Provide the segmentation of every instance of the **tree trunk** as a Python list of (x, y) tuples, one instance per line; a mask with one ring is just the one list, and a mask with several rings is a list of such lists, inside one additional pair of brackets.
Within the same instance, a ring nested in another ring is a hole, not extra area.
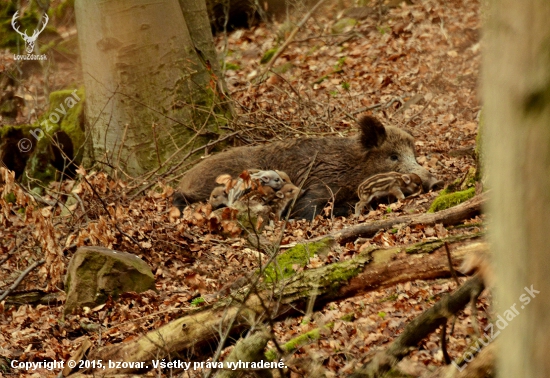
[(519, 2), (514, 0), (492, 0), (486, 24), (486, 50), (483, 63), (483, 94), (485, 105), (488, 181), (492, 191), (489, 207), (491, 222), (491, 246), (495, 260), (497, 282), (498, 314), (506, 317), (505, 311), (515, 304), (519, 314), (516, 318), (508, 312), (507, 326), (502, 326), (497, 357), (497, 369), (500, 377), (550, 377), (550, 360), (547, 352), (550, 347), (550, 302), (547, 297), (550, 292), (550, 277), (547, 264), (550, 253), (550, 42), (550, 2), (546, 0), (528, 0)]
[[(86, 107), (87, 127), (92, 136), (94, 158), (112, 167), (119, 168), (130, 175), (138, 175), (181, 160), (189, 150), (206, 143), (209, 138), (217, 135), (221, 120), (214, 114), (222, 112), (227, 108), (220, 104), (218, 84), (221, 78), (206, 14), (199, 15), (206, 10), (197, 6), (197, 0), (184, 1), (162, 0), (155, 2), (140, 2), (136, 0), (117, 0), (105, 2), (76, 0), (75, 7), (87, 102)], [(187, 24), (182, 11), (187, 6), (199, 13), (191, 25)], [(195, 44), (192, 37), (200, 40)]]

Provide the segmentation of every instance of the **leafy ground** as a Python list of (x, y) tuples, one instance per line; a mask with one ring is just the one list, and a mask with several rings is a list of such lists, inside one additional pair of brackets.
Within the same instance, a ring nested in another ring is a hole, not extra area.
[[(475, 145), (480, 108), (476, 93), (480, 55), (480, 4), (475, 0), (428, 0), (371, 10), (367, 17), (352, 25), (337, 27), (337, 16), (342, 11), (336, 2), (329, 2), (308, 21), (276, 63), (272, 74), (261, 86), (249, 83), (265, 66), (259, 62), (267, 50), (283, 43), (291, 31), (287, 23), (275, 22), (216, 36), (219, 53), (225, 56), (225, 78), (240, 117), (233, 127), (242, 130), (237, 143), (310, 135), (349, 135), (356, 131), (352, 118), (368, 110), (388, 124), (398, 125), (415, 135), (419, 163), (448, 183), (463, 177), (474, 164), (473, 158), (456, 151)], [(5, 366), (10, 361), (66, 360), (88, 338), (96, 347), (130, 340), (204, 304), (212, 303), (225, 294), (228, 285), (254, 271), (263, 258), (241, 238), (228, 239), (211, 233), (201, 211), (188, 211), (182, 219), (172, 217), (170, 211), (173, 181), (167, 180), (145, 195), (130, 196), (133, 183), (115, 180), (102, 172), (81, 172), (78, 180), (52, 184), (37, 204), (27, 193), (15, 189), (16, 200), (0, 199), (5, 220), (0, 230), (0, 290), (6, 290), (31, 263), (46, 257), (46, 263), (30, 273), (16, 291), (41, 290), (58, 291), (65, 268), (77, 246), (97, 245), (137, 254), (153, 268), (159, 293), (125, 294), (121, 299), (62, 317), (62, 302), (13, 307), (5, 302), (0, 303), (0, 375), (24, 375)], [(309, 317), (296, 316), (276, 323), (273, 330), (280, 343), (334, 321), (318, 341), (312, 342), (285, 358), (293, 376), (320, 376), (319, 369), (327, 376), (345, 376), (366, 361), (373, 352), (385, 348), (402, 330), (404, 325), (457, 286), (451, 280), (417, 281), (373, 291), (368, 294), (332, 303)], [(38, 71), (12, 90), (29, 99), (14, 119), (3, 119), (1, 123), (28, 123), (46, 110), (46, 92), (82, 82), (77, 60), (59, 59), (46, 74)], [(288, 223), (282, 238), (283, 245), (319, 236), (355, 223), (425, 211), (437, 194), (429, 193), (388, 206), (384, 205), (358, 219), (326, 218)], [(351, 258), (365, 245), (398, 246), (453, 234), (480, 231), (476, 226), (463, 231), (440, 226), (430, 227), (402, 228), (394, 232), (381, 232), (367, 240), (347, 244), (323, 257), (315, 256), (305, 269)], [(420, 376), (443, 363), (438, 334), (433, 334), (399, 365), (412, 376)], [(473, 330), (468, 311), (459, 316), (449, 343), (450, 358), (459, 358), (471, 340)], [(70, 208), (71, 216), (61, 216), (59, 204), (73, 191), (82, 201)], [(478, 319), (482, 325), (487, 323), (487, 298), (481, 298)], [(282, 221), (264, 231), (266, 239), (278, 239)], [(9, 70), (13, 63), (6, 50), (2, 54), (2, 70)], [(297, 10), (290, 19), (296, 24), (306, 12)], [(34, 376), (55, 376), (58, 372), (36, 371)], [(5, 175), (2, 189), (7, 193), (11, 182)], [(353, 313), (353, 320), (341, 320), (342, 316)], [(70, 25), (60, 32), (71, 34)]]

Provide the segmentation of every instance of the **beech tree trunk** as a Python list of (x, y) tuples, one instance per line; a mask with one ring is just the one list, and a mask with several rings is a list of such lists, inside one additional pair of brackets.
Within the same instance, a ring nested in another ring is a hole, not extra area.
[(228, 109), (219, 102), (223, 88), (205, 6), (203, 0), (161, 0), (153, 2), (143, 2), (136, 0), (116, 0), (110, 1), (76, 0), (75, 9), (86, 94), (86, 124), (92, 136), (94, 159), (108, 164), (105, 168), (116, 167), (133, 176), (150, 171), (163, 165), (167, 167), (181, 160), (185, 154), (217, 136), (221, 120), (216, 114), (223, 113)]
[(488, 181), (492, 191), (489, 206), (491, 222), (491, 245), (495, 261), (498, 314), (505, 317), (505, 311), (515, 304), (518, 312), (515, 317), (509, 313), (498, 339), (497, 366), (499, 377), (550, 377), (550, 360), (547, 353), (550, 348), (550, 302), (548, 298), (550, 291), (550, 278), (548, 264), (550, 253), (550, 3), (546, 0), (491, 0), (486, 25), (486, 49), (483, 62), (483, 89), (488, 167)]

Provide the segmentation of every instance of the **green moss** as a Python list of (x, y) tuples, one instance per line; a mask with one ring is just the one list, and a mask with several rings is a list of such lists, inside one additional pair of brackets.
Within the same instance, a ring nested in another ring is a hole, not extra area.
[(389, 301), (395, 301), (398, 297), (398, 295), (397, 294), (393, 294), (381, 300), (380, 303), (386, 302)]
[[(314, 329), (297, 337), (292, 339), (286, 343), (282, 345), (281, 349), (286, 353), (284, 354), (289, 354), (294, 352), (303, 346), (312, 342), (318, 340), (322, 337), (324, 333), (331, 330), (334, 326), (334, 322), (330, 322), (322, 327)], [(278, 358), (278, 353), (276, 349), (269, 349), (265, 354), (266, 359), (269, 361), (273, 361)], [(347, 322), (354, 321), (355, 317), (354, 313), (350, 313), (341, 317), (340, 320), (347, 321)]]
[(325, 238), (317, 242), (300, 244), (277, 256), (274, 262), (268, 265), (264, 271), (266, 282), (276, 282), (291, 277), (296, 273), (295, 268), (306, 266), (310, 258), (317, 254), (317, 255), (330, 248), (334, 243), (333, 239)]
[[(240, 68), (241, 67), (237, 64), (236, 64), (229, 62), (225, 62), (225, 69), (228, 70), (239, 70)], [(220, 65), (221, 66), (223, 65), (223, 61)]]
[(278, 47), (267, 50), (266, 52), (265, 52), (260, 61), (261, 64), (265, 64), (269, 62), (278, 50)]
[[(50, 93), (49, 100), (50, 103), (48, 117), (54, 112), (62, 117), (58, 123), (58, 129), (63, 131), (69, 135), (72, 141), (76, 151), (78, 149), (82, 150), (81, 146), (83, 146), (85, 139), (85, 134), (81, 122), (81, 118), (83, 114), (83, 107), (85, 99), (84, 89), (82, 87), (77, 90), (63, 90)], [(76, 157), (78, 160), (82, 157), (80, 155)], [(66, 114), (62, 115), (64, 111)]]
[(191, 306), (196, 307), (200, 306), (201, 304), (205, 303), (205, 302), (204, 298), (200, 297), (196, 298), (194, 298), (191, 302)]
[[(317, 328), (312, 330), (297, 337), (292, 339), (286, 343), (282, 345), (281, 349), (287, 354), (293, 353), (294, 352), (303, 346), (307, 344), (320, 339), (322, 335), (323, 331), (333, 328), (334, 324), (331, 322), (321, 328)], [(265, 354), (266, 359), (269, 361), (273, 361), (278, 358), (278, 352), (274, 349), (269, 349)]]
[(341, 320), (348, 322), (353, 322), (355, 319), (355, 315), (354, 313), (350, 313), (341, 317)]
[[(81, 119), (83, 114), (84, 92), (82, 88), (78, 90), (64, 90), (52, 92), (49, 97), (49, 110), (39, 120), (37, 125), (29, 126), (24, 128), (25, 133), (32, 142), (36, 143), (36, 147), (28, 161), (25, 169), (30, 177), (45, 183), (55, 180), (57, 170), (50, 163), (52, 159), (51, 146), (51, 138), (56, 132), (63, 131), (71, 140), (75, 154), (73, 157), (76, 164), (80, 163), (83, 155), (85, 136)], [(37, 141), (35, 137), (30, 136), (30, 131), (39, 128), (43, 134)], [(23, 182), (27, 182), (24, 177)]]
[(16, 201), (16, 197), (14, 193), (13, 192), (9, 192), (4, 198), (4, 200), (8, 203), (12, 203), (13, 205)]
[(334, 287), (339, 286), (342, 282), (346, 282), (357, 275), (361, 271), (361, 267), (355, 264), (348, 263), (348, 261), (345, 261), (337, 264), (333, 264), (332, 269), (328, 272), (327, 279), (331, 282)]
[(471, 198), (475, 195), (475, 188), (469, 188), (469, 189), (452, 193), (446, 194), (448, 193), (441, 194), (436, 198), (427, 212), (432, 213), (439, 211), (455, 206), (461, 203), (466, 201)]
[(351, 30), (357, 24), (357, 20), (352, 18), (342, 18), (333, 24), (331, 31), (334, 34), (340, 34)]
[(414, 253), (414, 254), (431, 253), (444, 245), (444, 242), (440, 240), (432, 240), (430, 241), (426, 241), (417, 243), (410, 247), (405, 248), (405, 252), (409, 254)]

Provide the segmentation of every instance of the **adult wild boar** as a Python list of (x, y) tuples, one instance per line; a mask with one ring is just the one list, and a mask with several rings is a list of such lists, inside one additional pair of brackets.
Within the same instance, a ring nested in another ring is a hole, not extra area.
[[(334, 201), (334, 215), (347, 215), (358, 200), (357, 191), (359, 184), (372, 175), (385, 172), (416, 173), (421, 179), (425, 191), (442, 186), (443, 183), (418, 164), (415, 157), (414, 139), (409, 133), (395, 127), (384, 127), (375, 117), (365, 116), (358, 121), (361, 131), (358, 137), (336, 137), (292, 139), (270, 143), (265, 145), (237, 147), (209, 157), (192, 168), (185, 174), (174, 195), (174, 205), (181, 209), (188, 203), (207, 200), (216, 184), (215, 180), (217, 176), (227, 173), (235, 177), (246, 169), (278, 170), (286, 172), (293, 183), (299, 186), (305, 179), (303, 195), (296, 202), (291, 216), (310, 220), (323, 209), (329, 201)], [(311, 171), (306, 178), (307, 172), (315, 157)]]

